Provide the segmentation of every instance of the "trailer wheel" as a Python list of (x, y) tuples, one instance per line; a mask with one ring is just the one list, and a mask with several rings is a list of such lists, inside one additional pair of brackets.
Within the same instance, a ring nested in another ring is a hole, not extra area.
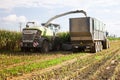
[(100, 42), (100, 51), (102, 51), (103, 47), (102, 42)]
[(103, 40), (102, 46), (103, 44), (103, 49), (108, 49), (110, 47), (109, 40), (107, 38), (104, 42)]
[(102, 47), (101, 46), (101, 42), (99, 42), (101, 41), (97, 42), (97, 49), (98, 47), (97, 52), (99, 52), (103, 49), (101, 49)]
[(46, 53), (49, 52), (49, 45), (48, 41), (45, 40), (45, 42), (44, 40), (42, 46), (41, 51), (42, 53)]
[(108, 39), (108, 48), (110, 48), (110, 43)]
[(94, 46), (91, 47), (91, 51), (92, 53), (96, 53), (97, 51), (97, 45), (95, 41)]
[(78, 52), (78, 48), (72, 48), (73, 53), (74, 53)]

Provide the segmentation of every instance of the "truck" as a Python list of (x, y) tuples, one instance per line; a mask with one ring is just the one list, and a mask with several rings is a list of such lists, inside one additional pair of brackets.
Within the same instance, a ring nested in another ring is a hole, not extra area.
[(22, 39), (20, 44), (21, 50), (22, 51), (40, 51), (44, 53), (46, 53), (50, 51), (51, 50), (59, 50), (60, 48), (61, 43), (60, 43), (59, 39), (56, 35), (57, 30), (59, 30), (60, 26), (59, 24), (55, 24), (51, 23), (46, 27), (42, 26), (37, 26), (36, 27), (35, 22), (27, 22), (26, 26), (27, 27), (23, 28), (22, 33)]
[(79, 50), (83, 50), (87, 49), (91, 51), (93, 53), (95, 53), (101, 51), (102, 49), (106, 49), (110, 47), (109, 40), (107, 38), (108, 33), (105, 30), (105, 24), (102, 22), (94, 18), (90, 17), (82, 17), (78, 18), (71, 18), (69, 19), (70, 27), (70, 36), (72, 47), (73, 52), (75, 52)]

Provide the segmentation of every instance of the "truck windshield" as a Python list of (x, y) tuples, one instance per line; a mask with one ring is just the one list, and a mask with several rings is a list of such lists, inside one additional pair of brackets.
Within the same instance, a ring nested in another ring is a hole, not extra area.
[(22, 35), (23, 40), (34, 40), (35, 37), (38, 36), (39, 31), (37, 30), (23, 30), (23, 37)]

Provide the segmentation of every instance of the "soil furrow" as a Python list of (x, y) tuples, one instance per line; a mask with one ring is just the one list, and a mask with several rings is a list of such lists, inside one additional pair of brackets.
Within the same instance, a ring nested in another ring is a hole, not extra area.
[[(72, 65), (76, 63), (77, 62), (77, 58), (74, 59), (69, 61), (66, 61), (61, 64), (47, 68), (42, 70), (36, 71), (33, 72), (29, 74), (25, 74), (22, 76), (12, 78), (12, 80), (17, 80), (26, 79), (31, 80), (35, 78), (35, 80), (40, 80), (38, 79), (42, 80), (45, 79), (43, 80), (48, 80), (46, 79), (51, 80), (49, 79), (57, 75), (57, 73), (61, 73), (58, 71), (61, 71), (62, 68), (62, 72), (64, 67), (64, 71), (66, 69), (65, 66)], [(78, 59), (83, 59), (83, 58), (93, 55), (91, 54), (87, 54), (83, 56), (78, 57), (80, 58)]]
[[(53, 71), (49, 71), (42, 74), (39, 74), (35, 75), (36, 73), (35, 74), (33, 73), (35, 76), (32, 76), (32, 75), (28, 77), (28, 76), (24, 78), (27, 79), (33, 80), (31, 79), (39, 80), (39, 79), (43, 80), (43, 79), (47, 80), (51, 80), (56, 79), (54, 80), (58, 79), (62, 79), (65, 80), (63, 79), (67, 76), (69, 76), (73, 73), (76, 72), (76, 68), (78, 71), (81, 67), (83, 69), (87, 67), (83, 67), (88, 65), (92, 64), (90, 63), (94, 61), (93, 57), (88, 56), (84, 57), (83, 55), (81, 59), (78, 58), (79, 62), (78, 61), (67, 65), (68, 66), (62, 66), (58, 68), (54, 69), (51, 70)], [(104, 56), (109, 55), (108, 51), (110, 50), (105, 50), (107, 51), (104, 51), (100, 53), (97, 54), (97, 55), (101, 55)], [(109, 49), (112, 51), (114, 51), (114, 48)], [(95, 55), (91, 55), (91, 56), (95, 56), (96, 54), (93, 54)], [(87, 61), (84, 60), (87, 59)], [(83, 63), (84, 64), (81, 63), (82, 61)], [(108, 54), (105, 54), (106, 53)]]
[[(67, 66), (60, 69), (56, 69), (58, 70), (51, 72), (54, 74), (51, 79), (49, 76), (49, 78), (50, 80), (55, 79), (61, 79), (65, 80), (66, 78), (66, 76), (70, 76), (74, 74), (73, 73), (78, 71), (79, 70), (86, 68), (86, 66), (90, 65), (92, 61), (93, 63), (94, 59), (94, 55), (96, 54), (89, 56), (91, 57), (86, 57), (81, 60), (82, 59), (78, 59), (77, 63), (72, 64)], [(104, 54), (100, 54), (98, 55), (102, 55)], [(105, 54), (103, 55), (107, 55), (109, 54)], [(93, 56), (93, 57), (92, 58), (92, 56)]]
[(120, 53), (118, 57), (117, 56), (118, 65), (116, 66), (114, 71), (111, 77), (110, 76), (110, 80), (120, 80)]
[(94, 72), (94, 74), (89, 76), (87, 79), (90, 80), (95, 80), (93, 79), (102, 80), (110, 80), (108, 79), (112, 76), (116, 66), (118, 65), (118, 61), (117, 56), (119, 55), (120, 51), (120, 49), (118, 52), (113, 55), (111, 59), (110, 59), (103, 65), (98, 68), (96, 72)]
[(73, 75), (77, 75), (68, 79), (79, 80), (87, 80), (88, 76), (94, 73), (94, 71), (96, 71), (100, 66), (105, 64), (105, 62), (111, 58), (114, 54), (115, 53), (119, 50), (118, 49), (113, 52), (109, 54), (109, 56), (101, 58), (100, 60), (97, 60), (93, 62), (87, 67), (84, 69), (77, 72), (78, 73)]

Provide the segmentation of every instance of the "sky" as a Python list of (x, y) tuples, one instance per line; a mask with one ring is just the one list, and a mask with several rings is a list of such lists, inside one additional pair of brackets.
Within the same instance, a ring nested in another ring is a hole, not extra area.
[[(10, 30), (13, 31), (20, 31), (20, 22), (23, 29), (24, 28), (26, 23), (26, 22), (31, 21), (35, 21), (39, 26), (42, 22), (43, 23), (47, 22), (47, 20), (54, 16), (65, 12), (77, 10), (82, 10), (86, 11), (88, 16), (93, 17), (101, 21), (106, 24), (106, 31), (108, 31), (110, 35), (115, 35), (118, 37), (120, 37), (120, 4), (120, 0), (0, 0), (0, 29)], [(73, 14), (65, 16), (54, 20), (53, 23), (56, 23), (61, 25), (61, 30), (59, 31), (69, 31), (69, 18), (80, 17), (84, 17), (84, 15), (82, 14)]]

